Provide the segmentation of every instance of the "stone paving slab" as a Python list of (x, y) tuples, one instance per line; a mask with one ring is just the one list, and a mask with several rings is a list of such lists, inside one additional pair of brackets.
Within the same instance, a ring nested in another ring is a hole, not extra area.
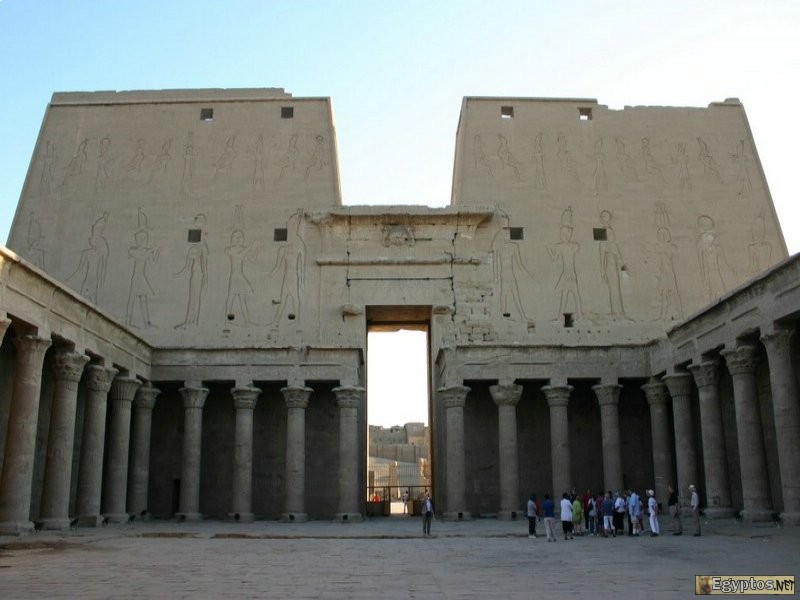
[(747, 525), (732, 521), (709, 523), (702, 537), (680, 536), (599, 538), (586, 536), (550, 544), (545, 538), (527, 539), (527, 522), (484, 519), (456, 523), (434, 520), (431, 538), (422, 538), (420, 518), (378, 518), (359, 523), (343, 524), (319, 521), (297, 524), (258, 521), (247, 525), (209, 521), (187, 524), (151, 522), (112, 525), (57, 534), (43, 532), (20, 537), (0, 536), (0, 599), (59, 598), (364, 598), (386, 600), (397, 598), (620, 598), (686, 598), (694, 595), (695, 574), (791, 575), (800, 578), (800, 528), (780, 528), (773, 525)]

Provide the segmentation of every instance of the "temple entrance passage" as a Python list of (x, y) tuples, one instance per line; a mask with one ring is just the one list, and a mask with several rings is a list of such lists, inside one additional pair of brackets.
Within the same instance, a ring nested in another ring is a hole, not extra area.
[(367, 406), (368, 442), (366, 499), (368, 516), (413, 515), (425, 491), (431, 489), (431, 457), (429, 423), (430, 406), (429, 331), (430, 307), (393, 310), (389, 306), (367, 312)]

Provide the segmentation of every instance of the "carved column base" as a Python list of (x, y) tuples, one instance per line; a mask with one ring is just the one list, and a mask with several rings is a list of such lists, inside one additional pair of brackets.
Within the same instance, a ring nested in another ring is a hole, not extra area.
[(81, 527), (97, 527), (101, 525), (103, 521), (103, 516), (99, 514), (95, 515), (83, 515), (79, 516), (78, 521), (78, 525)]
[(766, 522), (773, 521), (774, 517), (774, 511), (767, 509), (747, 509), (740, 512), (743, 521), (752, 522)]
[(501, 520), (504, 521), (522, 519), (523, 517), (527, 518), (527, 512), (523, 512), (522, 510), (506, 510), (502, 511), (497, 511), (496, 516), (497, 520)]
[(226, 520), (230, 522), (247, 523), (251, 523), (255, 521), (255, 517), (254, 513), (228, 513)]
[(176, 513), (175, 517), (178, 522), (199, 522), (203, 520), (203, 516), (202, 513), (196, 512), (190, 512), (188, 513)]
[(800, 512), (784, 512), (779, 514), (782, 522), (789, 525), (800, 526)]
[(65, 530), (69, 529), (70, 520), (65, 518), (51, 518), (47, 519), (41, 519), (41, 529), (46, 530), (58, 531)]
[(126, 513), (106, 513), (102, 516), (110, 523), (124, 523), (128, 521), (130, 515)]
[(307, 513), (297, 513), (293, 512), (291, 513), (285, 513), (281, 514), (280, 521), (286, 523), (300, 523), (309, 521)]
[(732, 518), (736, 516), (736, 509), (732, 507), (707, 507), (702, 509), (703, 517), (710, 520), (723, 519)]
[(4, 522), (0, 522), (0, 535), (15, 535), (34, 532), (34, 524), (30, 521), (6, 521)]
[(443, 520), (448, 521), (462, 521), (471, 520), (471, 513), (464, 511), (458, 512), (445, 512), (442, 516)]
[(346, 523), (351, 522), (360, 522), (364, 519), (360, 513), (346, 513), (338, 513), (334, 516), (334, 520), (338, 522)]

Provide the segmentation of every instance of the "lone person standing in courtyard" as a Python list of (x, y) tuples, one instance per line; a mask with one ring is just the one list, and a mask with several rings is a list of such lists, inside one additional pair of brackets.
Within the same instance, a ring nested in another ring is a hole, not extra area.
[(423, 532), (424, 536), (430, 536), (430, 532), (433, 515), (433, 503), (429, 492), (426, 491), (422, 503), (423, 527)]
[(693, 484), (689, 486), (689, 490), (691, 493), (690, 503), (694, 524), (695, 525), (694, 536), (701, 536), (700, 511), (700, 502), (698, 493), (696, 488)]

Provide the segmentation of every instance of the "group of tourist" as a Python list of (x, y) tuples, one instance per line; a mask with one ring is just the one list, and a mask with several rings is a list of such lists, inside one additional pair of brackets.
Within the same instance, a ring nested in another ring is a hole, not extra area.
[[(593, 494), (591, 490), (579, 496), (574, 489), (562, 494), (559, 507), (562, 532), (565, 541), (584, 535), (610, 537), (625, 534), (627, 525), (627, 536), (639, 536), (645, 532), (645, 514), (648, 519), (649, 535), (654, 538), (660, 535), (659, 513), (661, 509), (653, 489), (646, 489), (644, 499), (633, 489), (625, 490), (615, 493), (610, 490), (603, 494)], [(531, 495), (527, 503), (527, 514), (529, 526), (529, 539), (538, 537), (536, 530), (537, 522), (543, 521), (547, 540), (556, 542), (555, 522), (556, 504), (549, 494), (545, 494), (540, 506), (536, 493)], [(678, 495), (670, 485), (668, 507), (673, 520), (673, 535), (682, 535), (682, 527)], [(694, 536), (700, 536), (700, 502), (696, 487), (690, 484), (692, 514), (695, 527)]]

